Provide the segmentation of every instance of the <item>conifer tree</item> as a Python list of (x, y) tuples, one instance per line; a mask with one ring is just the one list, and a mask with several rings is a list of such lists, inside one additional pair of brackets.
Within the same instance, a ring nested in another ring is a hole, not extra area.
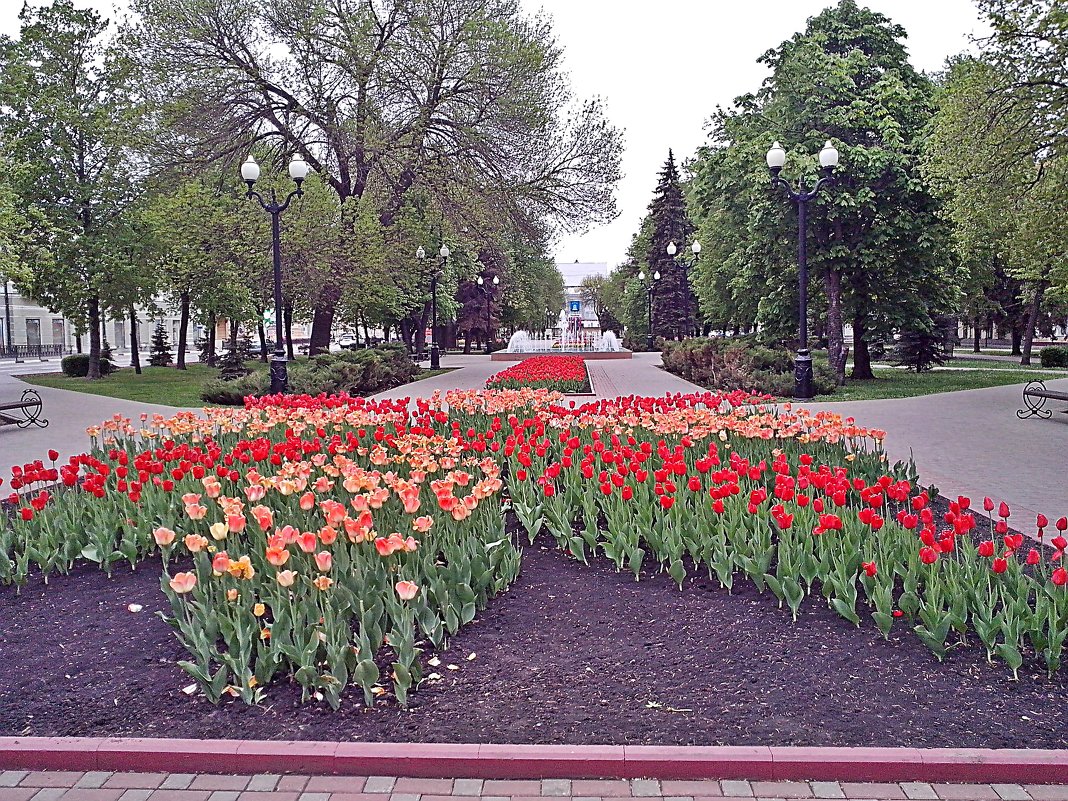
[(150, 365), (157, 367), (169, 366), (173, 363), (173, 359), (167, 334), (162, 322), (163, 321), (159, 321), (154, 329), (149, 360)]
[[(689, 255), (689, 245), (694, 228), (687, 215), (686, 205), (673, 152), (669, 150), (668, 158), (660, 174), (654, 197), (649, 206), (648, 217), (651, 224), (651, 236), (645, 256), (648, 275), (660, 272), (660, 280), (655, 282), (654, 298), (653, 335), (680, 339), (692, 330), (696, 305), (683, 259)], [(668, 245), (674, 242), (680, 254), (678, 260), (667, 253)]]

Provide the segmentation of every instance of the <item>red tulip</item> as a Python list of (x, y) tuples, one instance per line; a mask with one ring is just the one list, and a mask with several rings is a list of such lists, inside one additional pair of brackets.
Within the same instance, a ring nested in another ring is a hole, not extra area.
[(1068, 571), (1064, 567), (1056, 568), (1051, 575), (1051, 579), (1054, 584), (1058, 586), (1063, 586), (1068, 580)]
[(34, 510), (30, 507), (22, 507), (20, 510), (20, 514), (23, 521), (29, 521), (33, 519), (34, 514)]
[(861, 565), (865, 572), (868, 577), (872, 577), (876, 576), (877, 572), (877, 567), (875, 561), (871, 562), (863, 562)]
[(671, 496), (663, 495), (659, 497), (660, 504), (665, 510), (669, 510), (673, 505), (675, 499)]
[(990, 512), (994, 509), (994, 503), (992, 499), (985, 496), (983, 504), (985, 511)]
[(983, 541), (978, 547), (978, 553), (980, 556), (990, 558), (994, 553), (994, 543), (991, 541)]
[(1057, 530), (1063, 532), (1068, 530), (1068, 517), (1061, 517), (1056, 521), (1055, 526)]
[(1063, 536), (1059, 535), (1051, 540), (1051, 544), (1058, 550), (1062, 551), (1068, 549), (1068, 540)]
[(994, 572), (1000, 574), (1005, 572), (1007, 568), (1007, 561), (1003, 558), (999, 557), (994, 559), (992, 564), (992, 568)]
[(59, 452), (51, 448), (48, 452), (48, 457), (50, 461), (55, 462), (59, 459)]
[(1000, 517), (1004, 518), (1008, 518), (1010, 515), (1010, 511), (1008, 505), (1004, 501), (1000, 503), (998, 513)]
[(1037, 527), (1041, 529), (1048, 525), (1048, 520), (1045, 515), (1039, 513), (1037, 516)]
[(1032, 565), (1037, 564), (1040, 560), (1040, 555), (1037, 549), (1032, 548), (1029, 552), (1026, 559), (1027, 564)]
[(919, 554), (922, 562), (925, 564), (933, 564), (938, 558), (938, 553), (934, 548), (927, 546), (920, 550)]

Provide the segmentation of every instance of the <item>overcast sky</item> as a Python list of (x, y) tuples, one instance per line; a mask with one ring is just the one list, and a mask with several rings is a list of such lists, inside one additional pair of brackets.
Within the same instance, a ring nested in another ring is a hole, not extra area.
[[(805, 27), (805, 21), (834, 0), (668, 0), (621, 2), (617, 0), (521, 0), (531, 12), (543, 9), (552, 16), (577, 97), (602, 96), (611, 122), (625, 130), (624, 178), (617, 192), (619, 217), (612, 223), (580, 235), (562, 237), (556, 251), (557, 260), (620, 263), (651, 197), (658, 171), (672, 147), (680, 163), (691, 156), (705, 138), (704, 124), (718, 105), (728, 105), (737, 95), (757, 89), (767, 73), (755, 58)], [(907, 46), (914, 66), (925, 71), (939, 70), (946, 57), (970, 48), (969, 35), (984, 32), (972, 0), (868, 0), (866, 5), (885, 14), (908, 31)], [(16, 35), (21, 0), (0, 0), (0, 33)], [(75, 0), (77, 5), (90, 5), (112, 16), (116, 0)]]

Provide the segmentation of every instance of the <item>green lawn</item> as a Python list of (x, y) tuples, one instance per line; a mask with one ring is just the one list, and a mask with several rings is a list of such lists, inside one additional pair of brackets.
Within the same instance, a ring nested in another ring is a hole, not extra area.
[(831, 395), (819, 396), (818, 400), (833, 401), (844, 401), (910, 397), (945, 392), (980, 388), (1010, 384), (1023, 384), (1032, 377), (1043, 378), (1045, 374), (1021, 369), (1017, 364), (1015, 369), (946, 370), (936, 369), (919, 374), (899, 369), (875, 368), (876, 379), (871, 381), (857, 381), (847, 380), (847, 384)]
[(995, 361), (965, 357), (948, 359), (945, 366), (978, 368), (982, 369), (1015, 370), (1048, 370), (1068, 373), (1068, 368), (1042, 368), (1037, 354), (1032, 354), (1032, 365), (1021, 365), (1017, 356), (1015, 361)]
[[(103, 379), (91, 381), (85, 378), (73, 378), (58, 373), (19, 376), (25, 382), (40, 386), (62, 389), (168, 406), (198, 408), (208, 405), (200, 397), (201, 389), (206, 382), (218, 377), (219, 370), (194, 362), (183, 372), (170, 367), (145, 367), (140, 377), (130, 368), (120, 369)], [(444, 368), (437, 370), (423, 369), (415, 381), (442, 374), (458, 368)], [(267, 364), (257, 361), (250, 361), (245, 364), (255, 370), (268, 370)]]

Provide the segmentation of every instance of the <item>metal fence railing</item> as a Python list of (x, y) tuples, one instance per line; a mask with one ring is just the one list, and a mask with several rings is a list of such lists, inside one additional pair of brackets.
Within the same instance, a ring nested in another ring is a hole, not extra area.
[(71, 351), (62, 345), (14, 345), (10, 347), (0, 343), (0, 358), (13, 358), (17, 362), (35, 358), (42, 360), (50, 358), (58, 358), (67, 354)]

